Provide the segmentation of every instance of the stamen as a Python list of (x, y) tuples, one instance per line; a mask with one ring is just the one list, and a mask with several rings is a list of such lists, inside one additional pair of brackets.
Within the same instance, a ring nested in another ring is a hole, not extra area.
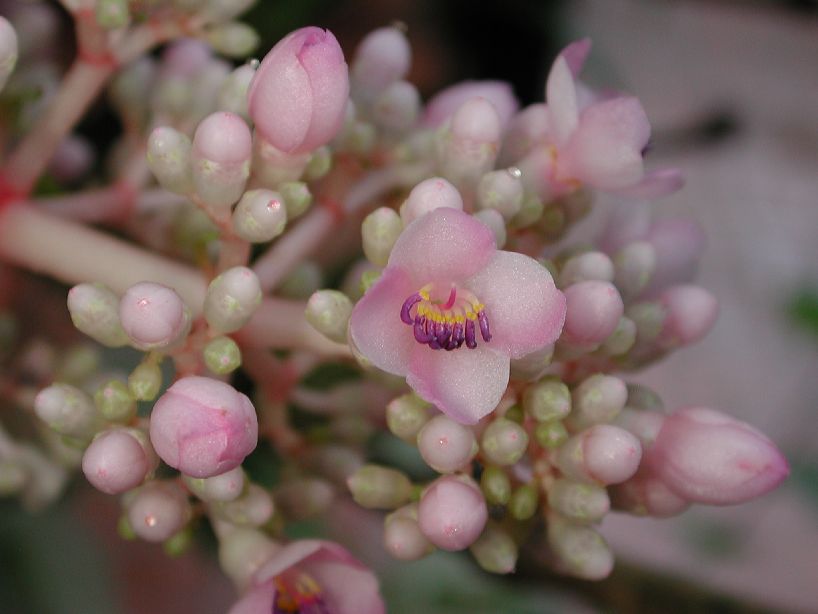
[(480, 310), (477, 315), (481, 333), (482, 337), (485, 342), (489, 342), (492, 337), (490, 330), (489, 323), (484, 311)]
[(401, 309), (400, 316), (402, 321), (407, 324), (412, 326), (413, 322), (410, 313), (411, 308), (416, 304), (420, 302), (423, 298), (419, 293), (415, 293), (406, 299)]
[(450, 310), (454, 306), (457, 294), (456, 292), (456, 288), (453, 286), (451, 289), (449, 297), (445, 305), (441, 305), (441, 309), (445, 311)]
[(467, 319), (465, 323), (465, 340), (466, 346), (470, 349), (475, 349), (477, 346), (475, 331), (475, 324), (473, 319)]
[(490, 342), (492, 338), (488, 317), (482, 304), (477, 297), (467, 290), (451, 285), (445, 304), (435, 297), (440, 297), (433, 284), (429, 284), (407, 298), (401, 307), (400, 318), (406, 324), (412, 326), (414, 338), (417, 342), (428, 346), (434, 350), (444, 349), (448, 351), (459, 349), (465, 344), (468, 349), (477, 348), (477, 326), (484, 342)]
[(425, 316), (420, 316), (414, 321), (413, 330), (415, 339), (418, 343), (427, 344), (432, 340), (433, 336), (428, 333), (427, 328), (427, 320)]

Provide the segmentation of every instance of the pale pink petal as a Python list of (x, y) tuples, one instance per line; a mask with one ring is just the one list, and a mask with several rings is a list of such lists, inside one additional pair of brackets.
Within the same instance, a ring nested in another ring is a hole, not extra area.
[(652, 171), (645, 174), (640, 182), (636, 184), (617, 191), (620, 195), (641, 199), (655, 199), (675, 192), (681, 189), (685, 182), (684, 176), (680, 170), (675, 168), (666, 168)]
[(560, 55), (566, 62), (574, 77), (578, 76), (590, 52), (592, 44), (591, 39), (587, 37), (573, 42), (568, 45), (561, 51)]
[(254, 577), (254, 582), (263, 583), (279, 575), (293, 566), (305, 564), (308, 559), (316, 558), (320, 560), (337, 560), (343, 563), (363, 567), (358, 561), (341, 546), (333, 542), (313, 539), (305, 539), (292, 542), (276, 551), (269, 561), (259, 568)]
[(272, 580), (256, 587), (249, 591), (237, 602), (229, 610), (228, 614), (259, 614), (272, 612), (273, 602), (275, 591)]
[(562, 153), (563, 174), (580, 180), (596, 188), (606, 190), (619, 190), (640, 182), (644, 174), (642, 154), (650, 135), (650, 126), (640, 102), (634, 97), (621, 97), (591, 105), (582, 112), (577, 130)]
[(416, 344), (413, 335), (412, 328), (403, 323), (400, 318), (400, 310), (405, 300), (419, 289), (413, 282), (410, 276), (400, 267), (390, 267), (385, 270), (382, 276), (366, 293), (358, 302), (352, 312), (349, 329), (353, 344), (361, 354), (382, 370), (398, 375), (406, 375), (410, 355)]
[(651, 227), (651, 206), (645, 201), (621, 203), (613, 208), (609, 214), (604, 228), (597, 240), (597, 245), (604, 251), (613, 256), (618, 250), (624, 247), (629, 243), (645, 239)]
[(372, 572), (355, 561), (356, 565), (344, 560), (309, 560), (304, 566), (305, 571), (318, 581), (325, 596), (325, 601), (331, 605), (331, 611), (338, 614), (382, 614), (386, 611), (384, 603), (379, 593), (378, 580)]
[(535, 146), (546, 142), (549, 137), (548, 114), (548, 106), (542, 103), (528, 106), (513, 117), (509, 124), (504, 137), (502, 146), (497, 163), (498, 167), (512, 165), (531, 151)]
[(519, 358), (554, 342), (560, 336), (566, 313), (566, 301), (564, 295), (556, 287), (548, 270), (533, 258), (514, 252), (498, 251), (486, 267), (470, 279), (465, 284), (485, 306), (485, 311), (490, 323), (492, 338), (489, 344), (492, 348), (506, 353), (512, 358)]
[(496, 407), (505, 391), (508, 383), (510, 362), (508, 356), (489, 348), (490, 344), (480, 342), (476, 349), (461, 348), (450, 352), (443, 350), (433, 350), (424, 345), (416, 344), (412, 357), (407, 382), (417, 394), (437, 407), (452, 419), (464, 424), (474, 424)]
[(567, 142), (579, 125), (579, 114), (576, 89), (573, 76), (567, 62), (564, 57), (558, 56), (553, 65), (546, 84), (546, 97), (549, 113), (549, 121), (551, 133), (555, 143), (559, 146)]
[[(492, 257), (496, 248), (493, 234), (483, 223), (464, 212), (453, 208), (438, 208), (418, 218), (405, 229), (396, 242), (389, 259), (388, 268), (399, 267), (410, 272), (416, 285), (413, 292), (430, 282), (450, 283), (466, 279), (484, 267)], [(400, 298), (401, 303), (409, 295)]]
[(656, 266), (650, 282), (643, 294), (650, 295), (670, 285), (692, 281), (696, 275), (700, 258), (706, 246), (706, 236), (700, 224), (693, 220), (681, 218), (661, 218), (652, 223), (645, 239), (652, 244), (656, 252)]
[(510, 85), (506, 82), (500, 81), (465, 81), (444, 89), (431, 99), (427, 105), (422, 122), (423, 126), (433, 128), (439, 126), (456, 112), (459, 107), (471, 98), (480, 97), (485, 98), (493, 104), (501, 120), (501, 124), (504, 128), (519, 108), (519, 104)]

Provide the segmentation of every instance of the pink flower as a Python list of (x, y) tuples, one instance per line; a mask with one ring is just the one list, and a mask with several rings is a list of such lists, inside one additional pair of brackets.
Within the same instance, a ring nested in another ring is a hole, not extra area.
[(555, 342), (565, 320), (566, 302), (545, 267), (523, 254), (496, 250), (492, 232), (479, 221), (458, 209), (442, 208), (429, 212), (408, 225), (395, 244), (382, 276), (355, 306), (350, 321), (350, 338), (360, 353), (383, 371), (407, 377), (407, 383), (423, 398), (436, 405), (450, 417), (464, 424), (474, 423), (494, 409), (508, 385), (510, 358), (519, 358)]
[(317, 540), (300, 540), (279, 549), (255, 574), (253, 587), (230, 609), (229, 614), (283, 614), (291, 612), (331, 612), (335, 614), (380, 614), (386, 611), (379, 593), (377, 580), (372, 573), (338, 544)]

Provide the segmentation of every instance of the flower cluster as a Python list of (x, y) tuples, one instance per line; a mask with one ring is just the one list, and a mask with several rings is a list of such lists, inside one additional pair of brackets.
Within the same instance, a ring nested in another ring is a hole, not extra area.
[[(217, 56), (246, 57), (258, 42), (252, 28), (234, 20), (252, 1), (135, 3), (65, 2), (77, 25), (78, 56), (64, 81), (38, 67), (54, 65), (31, 42), (53, 23), (32, 18), (44, 5), (28, 5), (0, 23), (0, 89), (14, 116), (1, 121), (0, 147), (10, 149), (0, 173), (0, 382), (9, 403), (39, 424), (36, 441), (0, 420), (0, 491), (35, 509), (58, 498), (73, 468), (103, 493), (122, 496), (121, 533), (180, 551), (190, 542), (192, 523), (207, 519), (219, 541), (219, 563), (241, 594), (231, 612), (383, 612), (375, 576), (339, 544), (314, 540), (285, 541), (286, 523), (324, 514), (349, 494), (362, 507), (384, 510), (384, 548), (398, 559), (416, 560), (435, 550), (469, 550), (483, 570), (513, 572), (521, 547), (548, 551), (556, 570), (594, 580), (609, 574), (614, 558), (596, 526), (610, 510), (660, 517), (678, 514), (692, 504), (731, 505), (765, 494), (787, 476), (787, 461), (763, 433), (718, 411), (696, 405), (667, 412), (655, 391), (627, 382), (628, 374), (704, 337), (719, 311), (713, 295), (693, 282), (704, 238), (695, 222), (654, 216), (652, 201), (682, 187), (676, 169), (644, 169), (651, 128), (641, 103), (630, 95), (594, 92), (577, 79), (591, 44), (580, 40), (564, 49), (550, 69), (543, 102), (521, 109), (509, 85), (499, 82), (461, 82), (424, 103), (408, 80), (412, 52), (404, 32), (392, 26), (375, 30), (361, 42), (349, 65), (334, 34), (313, 26), (290, 33), (262, 58), (235, 68)], [(6, 264), (44, 273), (69, 286), (67, 305), (74, 328), (97, 343), (76, 342), (55, 324), (52, 337), (29, 335), (25, 277), (6, 275)], [(71, 130), (84, 110), (104, 89), (124, 129), (106, 164), (103, 187), (81, 187), (94, 172), (94, 148)], [(412, 445), (435, 477), (413, 483), (404, 467), (367, 464), (367, 441), (379, 430)], [(579, 238), (596, 190), (619, 197), (600, 236)], [(282, 467), (272, 488), (243, 466), (250, 455)], [(45, 92), (38, 122), (24, 103), (29, 79)], [(123, 346), (139, 352), (141, 359), (124, 371), (106, 363)], [(33, 188), (46, 172), (59, 187), (57, 195), (41, 196)], [(328, 274), (358, 256), (348, 269), (338, 288), (324, 288)], [(276, 456), (255, 449), (261, 437)], [(329, 388), (318, 374), (336, 373)]]

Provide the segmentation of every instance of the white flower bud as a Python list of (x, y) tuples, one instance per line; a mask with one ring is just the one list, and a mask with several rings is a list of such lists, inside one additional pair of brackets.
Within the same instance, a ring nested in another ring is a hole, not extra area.
[(389, 256), (394, 245), (402, 231), (403, 227), (400, 217), (393, 209), (386, 207), (380, 207), (368, 215), (364, 220), (361, 227), (363, 250), (369, 261), (378, 266), (386, 266)]
[(416, 87), (407, 81), (397, 81), (388, 86), (375, 99), (372, 108), (372, 114), (375, 124), (387, 130), (398, 132), (403, 132), (410, 129), (416, 122), (421, 107), (420, 95)]
[(525, 389), (522, 402), (524, 410), (537, 421), (541, 422), (561, 420), (567, 416), (571, 410), (571, 394), (567, 386), (557, 378), (549, 377)]
[(506, 222), (510, 221), (520, 212), (523, 202), (523, 187), (520, 177), (520, 171), (514, 168), (491, 171), (482, 176), (477, 187), (477, 205), (480, 210), (491, 209), (498, 211)]
[(387, 406), (386, 413), (387, 426), (392, 433), (400, 438), (414, 443), (419, 432), (430, 418), (431, 405), (413, 393), (409, 393), (393, 399)]
[(278, 191), (284, 199), (288, 219), (295, 219), (307, 211), (313, 202), (313, 197), (307, 184), (299, 181), (288, 181), (280, 184), (277, 188)]
[(255, 273), (246, 267), (235, 267), (226, 271), (214, 279), (210, 284), (206, 294), (204, 306), (204, 315), (209, 325), (215, 330), (222, 333), (230, 333), (241, 329), (249, 320), (261, 302), (262, 294), (260, 283)]
[(249, 85), (255, 74), (255, 70), (249, 64), (245, 64), (232, 71), (221, 85), (217, 98), (218, 109), (234, 113), (242, 117), (245, 121), (249, 121), (247, 97)]
[(68, 384), (56, 383), (40, 391), (34, 399), (34, 410), (38, 417), (56, 432), (68, 436), (83, 439), (89, 438), (95, 433), (100, 421), (94, 404), (90, 396), (81, 390)]
[(573, 575), (580, 578), (590, 580), (601, 580), (609, 575), (613, 566), (613, 556), (608, 545), (599, 533), (591, 527), (576, 524), (556, 514), (549, 514), (547, 532), (549, 545), (558, 559), (561, 568)]
[(241, 365), (241, 351), (239, 347), (232, 338), (225, 336), (221, 336), (215, 338), (208, 342), (203, 351), (204, 360), (208, 369), (214, 373), (221, 375), (230, 373), (236, 369)]
[(548, 502), (551, 507), (564, 516), (577, 522), (586, 523), (598, 522), (610, 510), (610, 501), (606, 488), (595, 485), (586, 484), (565, 479), (558, 479), (550, 487), (548, 493)]
[(147, 151), (147, 161), (150, 168), (160, 185), (167, 190), (178, 194), (187, 195), (193, 191), (193, 182), (191, 170), (191, 141), (186, 135), (170, 127), (160, 127), (153, 130), (148, 140)]
[(5, 17), (0, 16), (0, 90), (3, 89), (9, 76), (14, 71), (18, 56), (18, 44), (17, 35), (14, 28)]
[(118, 347), (128, 344), (128, 338), (121, 324), (119, 317), (119, 297), (103, 284), (94, 284), (84, 283), (73, 287), (68, 294), (68, 308), (73, 322), (76, 328), (100, 343), (109, 347)]
[(474, 217), (484, 223), (492, 232), (498, 249), (500, 249), (505, 245), (507, 238), (507, 234), (505, 222), (501, 214), (497, 211), (493, 209), (485, 209), (474, 214)]
[(239, 237), (249, 242), (260, 243), (269, 241), (281, 234), (284, 230), (287, 220), (287, 211), (284, 199), (281, 195), (273, 191), (261, 189), (245, 192), (235, 209), (232, 218), (234, 230)]
[(625, 383), (616, 377), (598, 373), (591, 376), (581, 382), (574, 390), (572, 394), (572, 401), (573, 409), (567, 420), (569, 427), (575, 430), (580, 430), (595, 424), (607, 423), (613, 420), (624, 408), (627, 398), (627, 389)]
[(497, 525), (489, 523), (477, 541), (470, 546), (470, 551), (481, 568), (491, 573), (502, 574), (512, 573), (515, 569), (519, 551), (519, 547), (511, 536), (503, 529)]
[(353, 305), (349, 298), (341, 292), (334, 290), (319, 290), (312, 295), (307, 304), (305, 315), (308, 323), (312, 325), (315, 329), (330, 339), (339, 343), (344, 343), (347, 337), (347, 328)]
[(399, 471), (394, 469), (369, 464), (358, 469), (346, 482), (355, 502), (364, 507), (372, 509), (394, 509), (407, 503), (412, 493), (412, 484), (406, 475)]
[(260, 41), (259, 35), (252, 27), (244, 23), (231, 21), (219, 24), (206, 30), (204, 39), (219, 53), (230, 58), (244, 58), (251, 54), (257, 47)]

